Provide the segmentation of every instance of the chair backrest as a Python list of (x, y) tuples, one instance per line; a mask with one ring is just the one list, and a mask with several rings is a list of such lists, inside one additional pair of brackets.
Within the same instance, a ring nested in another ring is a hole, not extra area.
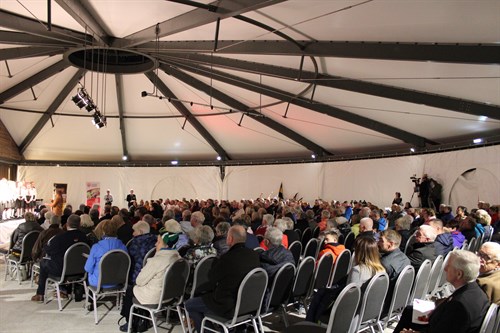
[(116, 285), (120, 288), (125, 289), (127, 286), (129, 273), (131, 262), (130, 257), (127, 252), (120, 250), (111, 250), (104, 254), (101, 259), (99, 265), (99, 274), (98, 281), (97, 290), (100, 291), (103, 285)]
[(304, 252), (304, 257), (310, 256), (314, 258), (316, 258), (316, 254), (319, 246), (319, 240), (315, 238), (311, 238), (307, 244), (305, 249)]
[(402, 270), (397, 279), (395, 285), (393, 292), (391, 296), (391, 301), (387, 317), (387, 320), (389, 320), (393, 313), (402, 313), (403, 310), (408, 303), (408, 300), (410, 296), (413, 283), (415, 276), (415, 270), (413, 266), (409, 265)]
[(238, 291), (236, 304), (233, 318), (232, 319), (231, 324), (237, 323), (238, 317), (245, 315), (259, 316), (262, 305), (262, 303), (267, 286), (268, 280), (268, 276), (265, 270), (259, 267), (254, 269), (247, 274), (240, 284)]
[(404, 249), (404, 253), (407, 254), (408, 254), (413, 245), (416, 241), (416, 237), (415, 233), (409, 237), (407, 241)]
[(36, 241), (37, 240), (40, 233), (40, 231), (34, 230), (30, 232), (29, 232), (23, 237), (21, 249), (21, 253), (19, 258), (19, 262), (22, 263), (29, 261), (31, 261), (32, 250)]
[(308, 226), (303, 232), (301, 238), (301, 242), (304, 249), (309, 241), (312, 237), (312, 231)]
[(413, 302), (413, 299), (423, 299), (427, 290), (427, 285), (429, 280), (431, 269), (432, 264), (430, 260), (426, 259), (422, 264), (419, 269), (416, 276), (413, 286), (412, 293), (410, 298), (407, 303), (410, 304)]
[(143, 268), (146, 264), (148, 259), (154, 256), (156, 252), (156, 247), (154, 247), (148, 251), (145, 255), (143, 261), (143, 266), (142, 266)]
[(338, 296), (332, 308), (330, 315), (326, 333), (349, 333), (351, 325), (356, 314), (361, 297), (361, 291), (359, 286), (355, 283), (351, 283), (344, 288)]
[(354, 244), (355, 239), (355, 235), (353, 232), (349, 232), (345, 238), (344, 240), (344, 244), (345, 248), (352, 251)]
[(318, 289), (322, 288), (327, 287), (332, 270), (333, 264), (333, 257), (331, 253), (327, 251), (320, 259), (317, 265), (314, 275), (314, 289)]
[(495, 331), (496, 322), (498, 321), (498, 307), (499, 306), (494, 303), (492, 303), (489, 307), (484, 319), (483, 320), (479, 333), (498, 333), (498, 330)]
[(313, 279), (315, 266), (315, 259), (311, 257), (305, 257), (300, 263), (299, 267), (298, 267), (294, 283), (292, 290), (292, 297), (299, 297), (306, 296), (309, 290), (309, 288)]
[(302, 233), (301, 229), (297, 228), (293, 230), (298, 237), (299, 241), (301, 239)]
[(351, 265), (351, 254), (350, 250), (346, 249), (340, 253), (335, 262), (332, 273), (331, 278), (330, 276), (329, 286), (331, 286), (337, 283), (349, 273), (349, 269)]
[(260, 254), (261, 253), (265, 251), (265, 249), (259, 246), (260, 247), (255, 247), (253, 250)]
[(199, 292), (200, 287), (206, 285), (208, 282), (208, 274), (212, 267), (216, 259), (216, 255), (209, 255), (202, 258), (197, 264), (194, 272), (193, 283), (190, 296), (191, 298), (197, 295)]
[(475, 251), (477, 240), (474, 236), (470, 241), (468, 246), (467, 249), (468, 250), (472, 252), (476, 252)]
[(169, 302), (173, 299), (176, 299), (176, 303), (179, 304), (183, 301), (184, 294), (188, 279), (190, 270), (189, 263), (184, 259), (179, 259), (168, 267), (165, 271), (163, 282), (162, 292), (161, 292), (158, 306), (158, 310), (165, 303)]
[(300, 256), (302, 252), (302, 245), (300, 241), (296, 240), (290, 244), (288, 248), (290, 252), (291, 252), (293, 256), (295, 261), (295, 265), (297, 266), (300, 259)]
[(363, 295), (362, 301), (359, 314), (358, 331), (360, 326), (364, 323), (370, 321), (379, 321), (382, 310), (385, 298), (388, 290), (389, 284), (389, 279), (387, 273), (383, 272), (380, 272), (372, 277)]
[(72, 277), (85, 276), (86, 273), (84, 268), (87, 258), (82, 255), (90, 253), (90, 249), (89, 245), (83, 242), (78, 242), (69, 247), (66, 251), (64, 257), (63, 262), (63, 266), (60, 283), (64, 282), (67, 277)]
[(431, 294), (434, 290), (435, 289), (440, 277), (442, 269), (443, 269), (443, 262), (444, 260), (442, 255), (438, 255), (440, 256), (437, 256), (432, 266), (429, 278), (429, 282), (427, 286), (426, 294)]
[(316, 226), (313, 231), (312, 233), (312, 237), (314, 238), (318, 238), (320, 233), (320, 229), (319, 226)]
[(262, 312), (266, 313), (275, 308), (287, 303), (292, 289), (296, 270), (294, 265), (290, 263), (286, 263), (275, 274), (267, 302)]
[(446, 256), (443, 261), (442, 265), (436, 286), (435, 285), (435, 289), (437, 289), (443, 286), (446, 282), (446, 274), (444, 271), (444, 269), (448, 260), (449, 260), (449, 256), (451, 252), (451, 250)]

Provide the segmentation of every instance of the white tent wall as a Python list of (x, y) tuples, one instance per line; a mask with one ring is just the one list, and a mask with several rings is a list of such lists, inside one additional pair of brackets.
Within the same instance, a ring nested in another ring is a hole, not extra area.
[[(85, 201), (85, 181), (100, 181), (101, 196), (108, 187), (112, 190), (117, 206), (124, 206), (124, 199), (130, 188), (134, 189), (139, 199), (148, 200), (152, 198), (199, 198), (230, 199), (255, 198), (261, 196), (277, 196), (280, 184), (283, 183), (284, 196), (291, 199), (297, 192), (297, 197), (310, 201), (316, 198), (343, 200), (364, 199), (382, 207), (390, 205), (396, 191), (401, 192), (404, 201), (409, 201), (413, 191), (413, 184), (409, 178), (415, 174), (420, 177), (424, 172), (443, 185), (443, 202), (453, 205), (462, 204), (469, 208), (475, 207), (478, 199), (492, 203), (500, 203), (500, 145), (441, 153), (390, 158), (328, 163), (311, 163), (284, 165), (250, 166), (227, 166), (225, 180), (221, 181), (218, 167), (158, 167), (144, 168), (20, 166), (18, 176), (19, 180), (31, 180), (35, 182), (39, 197), (49, 201), (52, 196), (52, 183), (68, 183), (68, 202), (76, 205)], [(418, 199), (416, 194), (411, 204), (418, 206)], [(472, 169), (476, 170), (463, 175), (467, 171)]]

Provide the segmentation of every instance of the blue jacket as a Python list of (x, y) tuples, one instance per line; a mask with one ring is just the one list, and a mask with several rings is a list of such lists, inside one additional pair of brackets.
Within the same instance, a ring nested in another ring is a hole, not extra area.
[(444, 257), (451, 251), (453, 250), (454, 246), (454, 241), (453, 236), (449, 233), (442, 233), (444, 234), (439, 234), (435, 240), (435, 244), (436, 256), (441, 255)]
[(137, 277), (143, 267), (143, 261), (145, 256), (148, 251), (155, 247), (157, 240), (157, 236), (149, 233), (134, 237), (129, 245), (128, 249), (131, 259), (131, 267), (130, 272), (129, 285), (134, 285)]
[[(99, 272), (99, 264), (101, 259), (103, 255), (112, 250), (123, 250), (127, 253), (127, 249), (121, 240), (120, 240), (115, 237), (105, 237), (100, 241), (92, 246), (89, 256), (84, 267), (86, 272), (88, 272), (88, 281), (91, 286), (97, 286), (98, 282)], [(105, 288), (113, 287), (113, 285), (104, 285)]]

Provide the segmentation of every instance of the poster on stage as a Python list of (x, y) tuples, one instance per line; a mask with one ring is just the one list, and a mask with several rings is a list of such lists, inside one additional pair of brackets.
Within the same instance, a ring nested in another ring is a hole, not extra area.
[(56, 190), (60, 190), (61, 192), (62, 197), (63, 201), (63, 210), (66, 205), (67, 201), (67, 187), (68, 187), (67, 183), (54, 183), (54, 197), (55, 195)]
[(100, 206), (100, 182), (94, 182), (86, 182), (86, 205), (90, 207), (91, 207), (95, 204), (99, 204)]

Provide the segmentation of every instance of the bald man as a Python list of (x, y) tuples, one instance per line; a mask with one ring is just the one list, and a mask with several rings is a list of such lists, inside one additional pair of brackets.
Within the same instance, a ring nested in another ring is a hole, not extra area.
[(186, 309), (193, 320), (195, 324), (196, 331), (201, 333), (201, 324), (205, 314), (210, 313), (230, 319), (233, 313), (236, 302), (238, 289), (241, 282), (248, 272), (255, 268), (260, 267), (259, 253), (244, 246), (247, 235), (245, 228), (240, 225), (235, 225), (230, 228), (228, 232), (226, 241), (229, 249), (226, 253), (222, 255), (209, 272), (209, 284), (213, 289), (202, 296), (189, 299), (186, 303)]

